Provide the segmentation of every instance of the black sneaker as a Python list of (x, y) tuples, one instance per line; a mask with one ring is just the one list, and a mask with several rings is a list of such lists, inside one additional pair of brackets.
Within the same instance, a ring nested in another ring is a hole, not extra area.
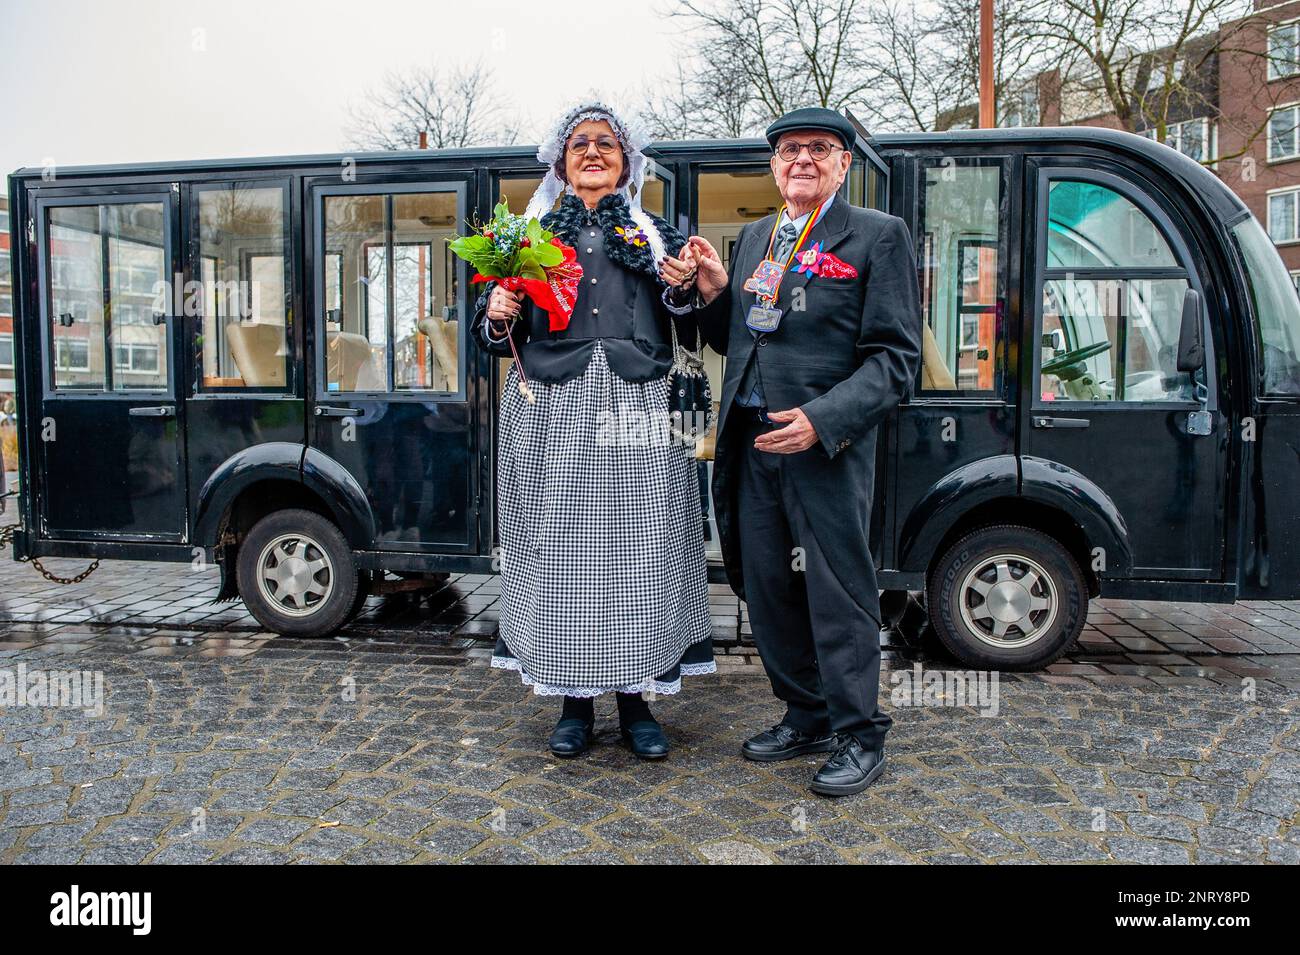
[(835, 796), (851, 795), (862, 792), (882, 773), (885, 766), (884, 746), (882, 742), (877, 749), (867, 749), (852, 735), (843, 735), (834, 753), (815, 775), (810, 785), (812, 791), (822, 795)]
[(784, 760), (808, 753), (832, 752), (836, 747), (836, 738), (834, 734), (807, 734), (784, 723), (779, 724), (750, 738), (742, 744), (742, 755), (751, 760), (763, 762)]

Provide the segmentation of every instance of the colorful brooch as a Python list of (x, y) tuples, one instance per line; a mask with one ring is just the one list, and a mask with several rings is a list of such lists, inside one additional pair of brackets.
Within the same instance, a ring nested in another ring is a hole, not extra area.
[(821, 276), (831, 278), (856, 278), (858, 273), (856, 268), (830, 253), (821, 251), (821, 242), (814, 244), (797, 256), (798, 264), (793, 271), (806, 273), (811, 276)]
[(631, 228), (615, 227), (615, 231), (629, 244), (635, 246), (642, 246), (648, 244), (648, 237), (641, 228), (637, 227), (635, 229)]

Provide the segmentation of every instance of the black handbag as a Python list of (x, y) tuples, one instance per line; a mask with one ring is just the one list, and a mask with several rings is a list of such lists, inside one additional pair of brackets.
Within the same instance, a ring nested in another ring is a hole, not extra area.
[(688, 349), (679, 343), (675, 320), (670, 319), (673, 354), (673, 361), (668, 377), (669, 428), (673, 439), (691, 448), (708, 433), (716, 417), (708, 378), (701, 355)]

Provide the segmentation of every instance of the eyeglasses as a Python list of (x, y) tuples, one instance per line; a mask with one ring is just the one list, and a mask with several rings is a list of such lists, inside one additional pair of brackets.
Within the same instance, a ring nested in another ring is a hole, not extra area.
[[(609, 155), (619, 148), (619, 143), (613, 136), (603, 135), (596, 138), (594, 142), (598, 151), (602, 155)], [(567, 146), (569, 152), (576, 155), (585, 153), (593, 141), (584, 136), (578, 136), (570, 140)]]
[(776, 148), (776, 153), (783, 161), (792, 162), (797, 159), (803, 149), (807, 148), (811, 158), (816, 161), (826, 160), (834, 150), (844, 149), (844, 147), (832, 144), (824, 140), (814, 140), (808, 143), (802, 143), (787, 139)]

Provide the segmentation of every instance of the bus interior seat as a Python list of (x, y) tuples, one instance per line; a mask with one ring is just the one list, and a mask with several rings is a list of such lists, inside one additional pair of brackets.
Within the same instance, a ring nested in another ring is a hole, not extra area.
[(339, 390), (347, 392), (358, 391), (384, 391), (386, 378), (382, 365), (383, 346), (372, 346), (365, 337), (354, 333), (329, 331), (328, 336), (328, 382), (339, 384)]
[(928, 322), (922, 322), (923, 334), (922, 357), (922, 390), (957, 390), (957, 384), (941, 354), (932, 330)]
[(254, 387), (282, 388), (286, 382), (286, 367), (284, 346), (285, 336), (285, 325), (267, 322), (229, 322), (224, 329), (232, 358), (245, 386)]
[(418, 321), (418, 328), (430, 341), (435, 360), (433, 364), (433, 379), (428, 385), (433, 390), (453, 392), (458, 391), (459, 381), (458, 340), (459, 323), (455, 322), (448, 322), (432, 316), (426, 316)]

